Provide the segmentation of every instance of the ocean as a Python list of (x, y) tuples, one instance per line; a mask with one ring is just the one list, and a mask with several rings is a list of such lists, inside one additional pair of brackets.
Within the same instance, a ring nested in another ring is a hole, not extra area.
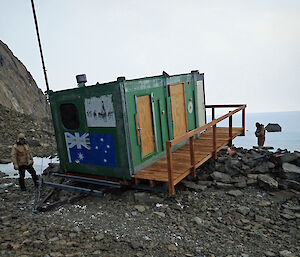
[[(257, 122), (261, 123), (265, 125), (265, 127), (270, 123), (277, 123), (281, 126), (282, 130), (281, 132), (266, 132), (265, 146), (270, 146), (274, 147), (275, 152), (278, 148), (282, 149), (286, 149), (290, 151), (300, 151), (300, 111), (282, 112), (258, 113), (251, 113), (247, 114), (247, 108), (246, 111), (246, 136), (240, 136), (233, 140), (233, 144), (237, 147), (241, 147), (249, 149), (257, 145), (257, 139), (254, 133), (256, 129), (255, 123)], [(233, 116), (233, 126), (240, 127), (241, 125), (241, 114), (237, 114)], [(228, 118), (218, 126), (228, 126)], [(216, 117), (218, 117), (222, 114), (220, 114)]]

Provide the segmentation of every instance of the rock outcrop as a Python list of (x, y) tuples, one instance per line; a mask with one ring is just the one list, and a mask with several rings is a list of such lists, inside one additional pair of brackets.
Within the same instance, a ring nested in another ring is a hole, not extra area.
[(234, 148), (234, 155), (230, 156), (226, 150), (221, 150), (218, 154), (218, 158), (214, 161), (210, 161), (201, 166), (201, 171), (198, 178), (202, 185), (204, 182), (208, 182), (218, 188), (228, 189), (235, 188), (239, 189), (249, 186), (257, 185), (266, 190), (271, 191), (281, 189), (291, 189), (300, 191), (300, 153), (296, 151), (292, 153), (286, 150), (279, 150), (274, 153), (267, 150), (259, 150), (238, 148)]
[(31, 148), (31, 150), (34, 156), (44, 157), (45, 156), (51, 156), (55, 155), (56, 151), (56, 145), (53, 126), (52, 125), (52, 120), (50, 119), (44, 118), (40, 120), (36, 119), (31, 115), (26, 115), (10, 109), (4, 107), (0, 105), (0, 133), (1, 137), (0, 144), (0, 163), (4, 163), (10, 161), (11, 146), (16, 142), (18, 133), (25, 133), (27, 141)]
[(50, 109), (45, 96), (42, 91), (38, 87), (35, 81), (30, 73), (19, 59), (15, 56), (13, 54), (6, 44), (4, 44), (0, 39), (0, 104), (10, 109), (27, 115), (31, 115), (35, 118), (41, 118), (50, 117)]

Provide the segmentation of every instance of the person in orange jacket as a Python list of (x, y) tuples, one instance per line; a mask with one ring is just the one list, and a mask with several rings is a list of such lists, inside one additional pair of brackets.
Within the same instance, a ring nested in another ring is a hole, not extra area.
[(257, 122), (256, 123), (256, 129), (255, 134), (258, 139), (258, 145), (260, 148), (264, 146), (265, 140), (265, 130), (264, 125)]
[(35, 186), (36, 188), (38, 185), (37, 180), (38, 182), (38, 177), (33, 167), (33, 157), (30, 150), (29, 146), (26, 142), (24, 133), (20, 133), (18, 136), (18, 141), (13, 145), (11, 155), (12, 160), (14, 167), (14, 169), (19, 171), (19, 184), (22, 191), (26, 191), (25, 182), (24, 177), (25, 179), (25, 173), (26, 169), (31, 175)]

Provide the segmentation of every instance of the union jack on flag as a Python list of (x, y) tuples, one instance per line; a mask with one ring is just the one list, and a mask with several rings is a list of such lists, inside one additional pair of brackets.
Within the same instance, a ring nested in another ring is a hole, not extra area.
[(96, 134), (84, 133), (74, 132), (76, 133), (65, 132), (65, 137), (68, 154), (69, 162), (73, 162), (83, 164), (87, 164), (104, 166), (108, 166), (117, 167), (115, 148), (114, 135), (112, 134)]

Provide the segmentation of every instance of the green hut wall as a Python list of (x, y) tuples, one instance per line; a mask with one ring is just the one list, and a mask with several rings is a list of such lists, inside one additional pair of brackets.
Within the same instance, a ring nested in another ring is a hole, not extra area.
[[(204, 108), (204, 103), (198, 103), (197, 94), (197, 83), (203, 80), (203, 75), (196, 71), (188, 74), (169, 76), (165, 73), (160, 76), (130, 80), (121, 77), (114, 82), (65, 90), (54, 92), (49, 90), (49, 96), (61, 168), (65, 171), (119, 178), (125, 180), (129, 179), (140, 170), (150, 165), (165, 156), (165, 141), (174, 138), (172, 103), (170, 95), (170, 85), (183, 83), (186, 107), (185, 105), (187, 132), (203, 124), (203, 118), (200, 122), (198, 111)], [(100, 114), (101, 102), (104, 98), (110, 100), (113, 107), (114, 123), (97, 124), (96, 120)], [(148, 154), (143, 153), (147, 139), (140, 137), (144, 130), (139, 130), (139, 122), (145, 121), (145, 113), (149, 114), (148, 120), (152, 125), (152, 132), (153, 146)], [(99, 148), (103, 149), (107, 146), (102, 144), (98, 145), (93, 143), (97, 139), (103, 138), (111, 141), (110, 153), (113, 152), (104, 164), (105, 152), (99, 152)], [(89, 110), (89, 102), (96, 101), (98, 110), (94, 113)], [(139, 106), (146, 99), (146, 108)], [(144, 117), (139, 116), (144, 110)], [(203, 83), (200, 89), (204, 92)], [(84, 154), (77, 150), (78, 146)], [(91, 125), (91, 119), (96, 123)], [(71, 144), (73, 138), (75, 143)], [(87, 149), (93, 147), (98, 149)]]

